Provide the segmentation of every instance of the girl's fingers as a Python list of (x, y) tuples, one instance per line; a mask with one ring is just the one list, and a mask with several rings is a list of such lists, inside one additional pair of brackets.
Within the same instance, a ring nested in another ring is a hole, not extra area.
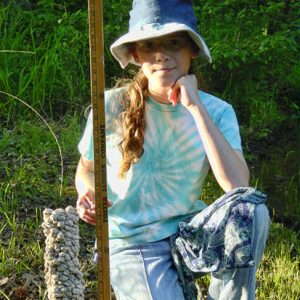
[(77, 201), (76, 205), (76, 209), (78, 214), (81, 219), (85, 220), (86, 214), (91, 211), (94, 210), (92, 206), (91, 207), (91, 202), (89, 200), (87, 196), (83, 195)]
[(85, 213), (82, 218), (84, 221), (92, 225), (95, 225), (96, 223), (96, 218), (94, 213), (85, 212)]
[(86, 200), (88, 204), (91, 209), (95, 209), (95, 204), (94, 200), (92, 200), (87, 196), (86, 195)]
[(171, 105), (176, 106), (178, 104), (179, 100), (180, 88), (179, 89), (176, 85), (175, 87), (169, 89), (168, 94), (168, 100), (173, 104)]
[[(77, 212), (80, 218), (86, 222), (90, 224), (95, 225), (96, 223), (96, 213), (95, 208), (94, 195), (93, 191), (89, 191), (86, 193), (78, 198), (76, 205)], [(112, 201), (108, 200), (108, 207), (112, 207)]]
[(180, 101), (183, 106), (188, 107), (190, 104), (195, 103), (195, 99), (198, 99), (198, 84), (196, 76), (193, 74), (189, 74), (191, 75), (186, 75), (179, 78), (178, 79), (172, 86), (169, 90), (168, 93), (168, 99), (174, 106), (178, 104)]
[(187, 76), (182, 76), (177, 79), (169, 90), (168, 93), (168, 100), (173, 104), (171, 105), (175, 106), (180, 102), (181, 94), (181, 87), (184, 83), (185, 81), (183, 80), (187, 78)]
[(77, 212), (80, 218), (86, 222), (94, 225), (96, 222), (95, 210), (90, 208), (86, 203), (82, 202), (81, 203), (77, 205), (76, 210), (77, 208)]

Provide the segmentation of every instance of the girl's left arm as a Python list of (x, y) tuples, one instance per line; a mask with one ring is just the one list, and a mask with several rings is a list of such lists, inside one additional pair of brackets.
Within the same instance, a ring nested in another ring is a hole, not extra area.
[(180, 88), (179, 98), (180, 102), (189, 110), (194, 119), (204, 145), (205, 150), (213, 172), (221, 188), (226, 192), (241, 186), (245, 187), (249, 185), (249, 171), (245, 160), (241, 151), (237, 150), (234, 150), (224, 137), (209, 115), (205, 107), (199, 99), (197, 83), (197, 78), (193, 75), (187, 75), (178, 80), (175, 87), (169, 92), (169, 97), (172, 97), (172, 92), (177, 93)]

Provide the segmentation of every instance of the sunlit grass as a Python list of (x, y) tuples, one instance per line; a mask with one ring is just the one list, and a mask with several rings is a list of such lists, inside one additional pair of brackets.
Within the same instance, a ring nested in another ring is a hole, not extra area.
[(299, 233), (293, 232), (292, 230), (286, 229), (283, 225), (274, 223), (276, 224), (272, 224), (266, 249), (265, 254), (257, 275), (257, 298), (260, 299), (279, 299), (277, 300), (291, 299), (295, 300), (300, 299), (300, 284), (299, 286), (300, 278), (300, 250)]

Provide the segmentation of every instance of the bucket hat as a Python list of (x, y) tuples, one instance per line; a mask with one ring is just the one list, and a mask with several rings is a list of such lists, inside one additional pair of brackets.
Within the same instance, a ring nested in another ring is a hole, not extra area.
[(193, 9), (191, 0), (133, 0), (132, 8), (130, 12), (129, 28), (128, 33), (124, 34), (111, 45), (110, 49), (112, 54), (119, 62), (122, 68), (124, 68), (130, 63), (137, 64), (133, 58), (130, 49), (130, 43), (158, 37), (181, 31), (187, 32), (192, 40), (199, 48), (199, 55), (203, 55), (211, 63), (211, 58), (209, 50), (203, 39), (197, 31), (197, 21)]

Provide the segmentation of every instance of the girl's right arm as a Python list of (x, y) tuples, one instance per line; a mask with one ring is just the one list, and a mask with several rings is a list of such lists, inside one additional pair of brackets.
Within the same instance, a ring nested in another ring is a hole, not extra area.
[[(88, 160), (81, 156), (78, 164), (76, 173), (75, 178), (75, 184), (78, 195), (76, 206), (77, 211), (80, 218), (86, 222), (95, 226), (96, 222), (95, 199), (94, 174), (94, 161)], [(112, 207), (112, 202), (108, 199), (108, 207)]]
[(86, 159), (81, 156), (78, 164), (76, 173), (75, 178), (75, 184), (78, 195), (76, 206), (77, 211), (80, 218), (86, 222), (95, 226), (96, 222), (95, 205), (94, 170), (94, 162)]

